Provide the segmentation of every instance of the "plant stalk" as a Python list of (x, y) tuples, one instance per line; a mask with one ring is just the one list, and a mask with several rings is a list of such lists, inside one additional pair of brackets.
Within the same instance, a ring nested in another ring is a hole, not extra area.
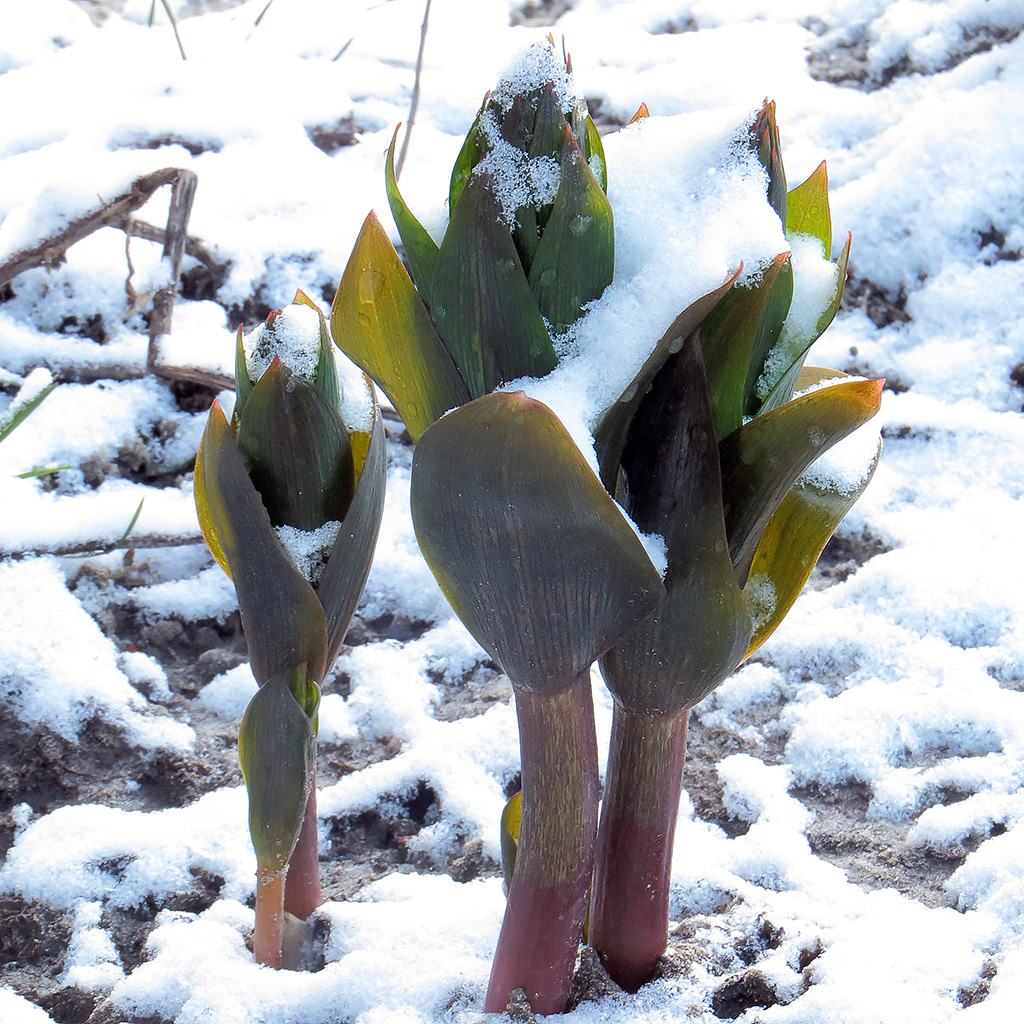
[(589, 672), (583, 674), (566, 690), (554, 695), (530, 693), (515, 687), (522, 760), (522, 816), (515, 871), (491, 972), (484, 1012), (504, 1011), (514, 990), (522, 987), (535, 1014), (562, 1013), (568, 998), (585, 917), (593, 863), (598, 797), (597, 752)]
[(313, 782), (306, 806), (302, 827), (288, 866), (284, 898), (284, 909), (297, 918), (305, 920), (319, 907), (322, 901), (318, 852), (317, 813), (317, 797), (314, 774)]
[(605, 793), (602, 805), (589, 933), (589, 938), (611, 978), (626, 991), (635, 992), (654, 976), (658, 958), (666, 949), (668, 926), (668, 899), (673, 844), (685, 757), (689, 709), (670, 715), (645, 715), (627, 710), (615, 702)]
[(257, 871), (255, 910), (255, 927), (253, 941), (254, 958), (258, 964), (278, 969), (282, 967), (282, 950), (284, 914), (285, 869), (274, 872), (259, 867)]

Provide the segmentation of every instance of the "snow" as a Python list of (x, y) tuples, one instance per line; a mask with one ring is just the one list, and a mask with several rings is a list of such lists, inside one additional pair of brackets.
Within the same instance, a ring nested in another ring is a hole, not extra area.
[[(588, 456), (595, 415), (623, 390), (674, 316), (743, 262), (746, 276), (792, 248), (797, 292), (787, 334), (800, 338), (835, 278), (815, 240), (788, 238), (763, 199), (764, 173), (740, 142), (764, 95), (775, 98), (791, 187), (827, 158), (836, 249), (852, 230), (851, 274), (862, 295), (813, 346), (808, 363), (891, 380), (879, 419), (838, 445), (807, 479), (848, 488), (886, 436), (877, 472), (839, 534), (879, 551), (840, 582), (816, 578), (763, 649), (693, 712), (695, 722), (733, 744), (714, 769), (733, 825), (728, 834), (682, 797), (670, 906), (700, 944), (699, 958), (632, 995), (584, 1000), (565, 1024), (712, 1021), (715, 993), (754, 966), (776, 991), (777, 1004), (741, 1010), (743, 1024), (985, 1024), (1015, 1019), (1024, 993), (1024, 556), (1022, 552), (1024, 296), (1024, 38), (1020, 0), (579, 0), (551, 27), (509, 27), (509, 0), (432, 5), (419, 109), (401, 182), (406, 201), (435, 237), (444, 231), (450, 167), (484, 94), (525, 46), (565, 34), (575, 73), (560, 93), (570, 107), (578, 91), (624, 122), (645, 99), (655, 117), (604, 137), (616, 227), (616, 281), (561, 345), (566, 359), (547, 380), (514, 382), (554, 408)], [(438, 797), (420, 831), (408, 839), (410, 862), (318, 912), (329, 938), (322, 971), (274, 973), (255, 965), (246, 947), (254, 869), (243, 789), (229, 779), (179, 806), (47, 805), (27, 788), (4, 807), (14, 841), (0, 864), (0, 892), (68, 913), (73, 924), (60, 982), (108, 999), (127, 1022), (153, 1015), (178, 1024), (477, 1023), (504, 904), (495, 874), (460, 883), (441, 871), (463, 840), (496, 859), (505, 788), (519, 770), (514, 710), (506, 697), (456, 721), (445, 717), (446, 694), (488, 669), (419, 555), (408, 512), (409, 451), (392, 444), (381, 539), (359, 614), (365, 623), (396, 615), (423, 628), (408, 639), (381, 638), (344, 650), (320, 704), (321, 742), (357, 746), (391, 736), (394, 755), (320, 782), (321, 853), (332, 857), (329, 831), (349, 815), (388, 813), (425, 783)], [(299, 288), (325, 305), (369, 208), (386, 215), (382, 161), (396, 123), (407, 120), (423, 2), (276, 0), (256, 25), (266, 0), (173, 0), (187, 61), (182, 61), (161, 4), (149, 29), (149, 1), (7, 0), (0, 54), (0, 262), (163, 166), (190, 167), (200, 178), (189, 229), (228, 267), (220, 287), (177, 300), (165, 363), (230, 374), (244, 302), (284, 308)], [(247, 664), (216, 672), (190, 703), (154, 654), (120, 648), (107, 633), (113, 611), (130, 608), (144, 623), (225, 624), (236, 610), (232, 585), (199, 545), (134, 551), (139, 579), (123, 584), (124, 551), (81, 559), (46, 553), (119, 542), (142, 501), (135, 537), (196, 540), (191, 483), (140, 483), (134, 465), (177, 480), (194, 455), (205, 421), (145, 371), (147, 291), (161, 280), (161, 245), (133, 237), (129, 249), (139, 309), (127, 308), (125, 236), (107, 227), (69, 249), (65, 265), (22, 273), (0, 305), (0, 382), (6, 395), (63, 381), (0, 446), (0, 706), (10, 726), (73, 744), (99, 724), (147, 763), (201, 751), (209, 727), (231, 735), (256, 685)], [(811, 841), (818, 792), (863, 795), (863, 827), (898, 836), (892, 859), (919, 854), (947, 867), (932, 900), (864, 879)], [(105, 909), (158, 907), (141, 965), (123, 964)], [(0, 973), (0, 1021), (47, 1024), (55, 1018)], [(192, 891), (199, 871), (225, 879), (211, 906), (199, 913), (165, 908), (172, 895)], [(339, 363), (347, 422), (367, 428), (369, 407), (361, 374)], [(328, 154), (314, 146), (309, 130), (353, 117), (359, 141)], [(168, 189), (159, 190), (136, 216), (160, 228), (166, 222)], [(853, 54), (863, 82), (812, 78), (811, 65), (836, 71)], [(606, 747), (611, 702), (595, 674), (599, 747)], [(880, 327), (867, 314), (882, 300), (898, 314)], [(107, 337), (97, 342), (84, 327), (98, 313)], [(52, 466), (71, 466), (41, 480), (17, 474)], [(756, 940), (766, 921), (780, 933), (775, 946)], [(315, 311), (289, 311), (312, 330)]]

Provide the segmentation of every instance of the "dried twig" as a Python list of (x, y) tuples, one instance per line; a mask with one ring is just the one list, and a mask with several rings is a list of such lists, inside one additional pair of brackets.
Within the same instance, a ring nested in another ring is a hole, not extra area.
[(162, 168), (134, 181), (129, 191), (74, 220), (60, 231), (34, 246), (15, 253), (0, 265), (0, 287), (7, 284), (23, 272), (37, 267), (56, 268), (64, 262), (67, 249), (102, 227), (112, 225), (120, 227), (131, 213), (142, 206), (160, 186), (174, 183), (182, 172), (179, 168)]
[(166, 376), (162, 368), (158, 366), (160, 339), (170, 333), (171, 321), (174, 303), (179, 287), (181, 263), (185, 250), (186, 231), (198, 178), (193, 171), (182, 169), (174, 179), (164, 242), (163, 258), (169, 263), (167, 279), (153, 295), (153, 307), (149, 325), (149, 344), (147, 358), (147, 367), (149, 371), (161, 376)]
[(424, 57), (425, 43), (427, 35), (431, 0), (426, 0), (423, 21), (421, 27), (420, 40), (415, 72), (414, 84), (405, 134), (396, 165), (396, 178), (400, 177), (404, 162), (419, 103), (422, 70)]
[[(166, 229), (127, 215), (120, 219), (110, 221), (109, 226), (119, 228), (132, 236), (153, 242), (164, 243), (166, 236)], [(195, 259), (209, 269), (213, 270), (220, 269), (224, 266), (196, 236), (185, 235), (185, 254)]]
[(42, 555), (52, 555), (61, 557), (106, 554), (116, 550), (164, 548), (196, 545), (204, 543), (202, 536), (196, 535), (172, 537), (161, 535), (140, 535), (126, 536), (114, 541), (91, 541), (62, 545), (0, 549), (0, 558), (21, 558)]

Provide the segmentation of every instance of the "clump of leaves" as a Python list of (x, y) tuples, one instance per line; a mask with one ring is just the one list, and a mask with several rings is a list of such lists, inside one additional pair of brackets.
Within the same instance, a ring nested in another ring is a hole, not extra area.
[(402, 200), (394, 174), (394, 139), (388, 154), (386, 176), (388, 198), (412, 271), (412, 280), (372, 211), (365, 221), (332, 306), (332, 326), (340, 346), (384, 389), (415, 439), (443, 413), (519, 377), (543, 377), (558, 364), (552, 339), (577, 320), (586, 304), (599, 297), (612, 278), (614, 261), (612, 212), (607, 197), (604, 153), (600, 137), (573, 85), (569, 63), (558, 58), (550, 44), (530, 48), (484, 101), (454, 165), (449, 194), (450, 223), (438, 246)]
[(549, 45), (529, 49), (485, 99), (455, 163), (449, 194), (450, 222), (438, 246), (403, 202), (395, 181), (392, 146), (385, 169), (388, 197), (412, 270), (411, 280), (373, 213), (364, 225), (332, 306), (332, 325), (341, 347), (383, 387), (418, 442), (412, 473), (412, 508), (420, 546), (446, 594), (475, 637), (503, 667), (515, 688), (523, 761), (523, 842), (496, 957), (485, 1008), (503, 1010), (513, 989), (523, 988), (538, 1012), (559, 1012), (565, 1005), (586, 912), (597, 817), (597, 755), (588, 673), (593, 662), (632, 629), (663, 593), (661, 581), (632, 529), (550, 409), (523, 396), (490, 393), (509, 379), (547, 374), (557, 365), (556, 340), (611, 281), (614, 261), (612, 220), (601, 140), (573, 83), (570, 64)]
[[(596, 433), (602, 476), (642, 531), (661, 535), (667, 544), (666, 598), (629, 638), (602, 658), (602, 674), (615, 699), (610, 756), (598, 843), (590, 938), (612, 978), (632, 992), (650, 978), (666, 945), (669, 873), (690, 710), (766, 640), (792, 605), (832, 532), (869, 482), (878, 454), (846, 476), (805, 473), (826, 451), (872, 417), (878, 409), (883, 381), (849, 380), (836, 371), (802, 367), (807, 349), (832, 320), (842, 297), (849, 238), (836, 268), (835, 286), (807, 327), (792, 328), (793, 273), (787, 252), (776, 258), (755, 286), (734, 286), (692, 334), (671, 330), (621, 400), (607, 412)], [(768, 172), (767, 196), (792, 239), (809, 233), (826, 256), (832, 246), (825, 166), (787, 195), (773, 106), (766, 103), (751, 130), (751, 143)]]
[[(413, 464), (412, 511), (420, 548), (452, 605), (474, 636), (507, 673), (515, 690), (523, 764), (523, 794), (506, 812), (506, 848), (516, 859), (484, 1009), (500, 1012), (518, 987), (540, 1014), (564, 1010), (588, 904), (592, 864), (599, 849), (589, 935), (613, 977), (628, 990), (647, 980), (666, 942), (668, 869), (684, 757), (687, 711), (765, 640), (795, 598), (829, 535), (869, 478), (872, 465), (839, 487), (805, 474), (808, 466), (877, 411), (881, 382), (843, 381), (832, 371), (803, 370), (805, 351), (832, 319), (841, 295), (848, 244), (836, 268), (836, 285), (815, 317), (789, 317), (794, 273), (789, 253), (781, 253), (755, 282), (736, 283), (741, 271), (681, 312), (622, 395), (598, 420), (594, 439), (601, 473), (595, 474), (550, 409), (520, 393), (490, 393), (507, 380), (547, 374), (557, 364), (558, 339), (612, 279), (612, 223), (599, 138), (560, 80), (567, 70), (548, 52), (540, 76), (533, 53), (486, 99), (461, 150), (451, 179), (449, 228), (438, 247), (398, 195), (389, 154), (387, 188), (415, 286), (371, 213), (331, 308), (340, 345), (382, 385), (419, 442)], [(824, 168), (791, 192), (786, 189), (773, 106), (766, 104), (750, 129), (750, 143), (766, 170), (768, 199), (795, 240), (809, 234), (827, 255), (831, 242)], [(609, 775), (598, 838), (596, 748), (588, 675), (598, 658), (616, 705)], [(664, 581), (622, 515), (623, 507), (642, 531), (664, 537), (669, 561)]]
[(334, 661), (367, 576), (382, 514), (385, 472), (384, 434), (371, 382), (359, 372), (347, 373), (343, 392), (326, 318), (301, 292), (293, 305), (272, 314), (246, 338), (239, 329), (236, 351), (236, 401), (230, 423), (214, 402), (196, 461), (195, 490), (199, 518), (208, 547), (235, 584), (253, 672), (260, 687), (245, 712), (239, 735), (239, 753), (249, 797), (249, 823), (257, 861), (255, 957), (261, 963), (280, 967), (284, 912), (304, 919), (321, 903), (316, 833), (315, 742), (320, 682)]

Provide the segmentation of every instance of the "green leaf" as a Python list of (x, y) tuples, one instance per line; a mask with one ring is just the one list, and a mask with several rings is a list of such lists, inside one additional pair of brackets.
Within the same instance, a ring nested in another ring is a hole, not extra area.
[(607, 174), (607, 164), (602, 139), (592, 118), (588, 115), (586, 125), (586, 143), (585, 150), (587, 162), (598, 181), (603, 191), (607, 192), (608, 187)]
[(290, 672), (296, 664), (306, 664), (309, 677), (321, 680), (325, 668), (326, 630), (323, 609), (312, 588), (294, 566), (280, 544), (258, 494), (251, 481), (227, 421), (215, 401), (197, 456), (195, 476), (195, 494), (200, 523), (209, 547), (234, 580), (253, 673), (261, 685), (282, 672)]
[(312, 719), (296, 700), (293, 689), (306, 690), (305, 665), (300, 665), (288, 673), (278, 673), (261, 687), (249, 704), (239, 729), (239, 756), (249, 799), (249, 820), (250, 832), (260, 870), (279, 872), (288, 864), (301, 830), (306, 804), (312, 785), (316, 743)]
[(561, 108), (561, 104), (554, 91), (553, 83), (549, 82), (543, 88), (538, 99), (536, 117), (532, 137), (528, 149), (528, 155), (531, 160), (542, 157), (558, 159), (563, 150), (566, 130), (569, 126)]
[(487, 94), (469, 130), (453, 167), (449, 192), (449, 213), (454, 210), (474, 167), (484, 154), (484, 149), (481, 139), (482, 131), (480, 122), (488, 101), (489, 94)]
[(316, 387), (295, 379), (277, 357), (253, 388), (238, 426), (237, 442), (273, 526), (289, 526), (308, 531), (319, 529), (326, 522), (344, 520), (354, 492), (354, 471), (350, 437), (338, 411)]
[(490, 175), (477, 173), (470, 178), (455, 209), (440, 250), (435, 271), (432, 314), (434, 323), (473, 397), (479, 397), (504, 383), (524, 376), (539, 377), (549, 373), (557, 363), (554, 348), (528, 283), (508, 226), (501, 221), (502, 213)]
[(29, 398), (25, 399), (21, 396), (25, 393), (20, 389), (7, 411), (0, 419), (0, 442), (4, 439), (18, 427), (53, 391), (57, 385), (56, 379), (50, 382)]
[(333, 664), (368, 576), (383, 511), (386, 470), (386, 445), (381, 417), (375, 404), (374, 422), (366, 458), (362, 465), (354, 496), (317, 588), (317, 594), (324, 608), (327, 632), (327, 665)]
[(700, 337), (717, 438), (722, 439), (742, 424), (744, 410), (744, 396), (751, 364), (756, 349), (763, 338), (762, 325), (766, 323), (770, 302), (789, 254), (783, 252), (768, 266), (759, 282), (751, 286), (735, 285), (701, 323)]
[(39, 468), (27, 471), (17, 474), (17, 479), (32, 479), (73, 468), (71, 465), (61, 464), (57, 465)]
[(328, 324), (320, 307), (301, 290), (297, 290), (292, 304), (308, 306), (317, 312), (319, 319), (319, 355), (313, 382), (316, 388), (341, 412), (342, 398), (339, 379), (333, 353), (333, 342)]
[(595, 432), (595, 444), (603, 483), (611, 494), (615, 491), (620, 461), (631, 422), (654, 378), (671, 354), (681, 349), (684, 339), (696, 329), (716, 305), (731, 289), (742, 270), (742, 264), (722, 285), (693, 302), (675, 320), (657, 343), (640, 370), (616, 402), (602, 414)]
[(831, 257), (832, 236), (826, 164), (823, 160), (816, 170), (802, 183), (788, 192), (785, 228), (787, 236), (798, 234), (814, 236), (821, 241), (825, 258)]
[(740, 584), (745, 586), (755, 550), (764, 527), (800, 474), (819, 456), (873, 416), (879, 408), (883, 380), (853, 381), (814, 391), (750, 421), (727, 437), (719, 446), (723, 483), (723, 499), (730, 554)]
[(607, 649), (622, 639), (664, 594), (661, 580), (640, 542), (555, 415), (547, 407), (519, 392), (490, 394), (447, 415), (424, 434), (414, 454), (411, 505), (419, 546), (446, 596), (471, 633), (522, 690), (551, 694), (563, 692)]
[(660, 370), (634, 418), (621, 464), (628, 486), (627, 511), (642, 532), (663, 536), (667, 546), (666, 598), (629, 638), (602, 657), (602, 673), (617, 702), (628, 711), (646, 715), (675, 714), (697, 703), (735, 669), (747, 649), (752, 625), (728, 554), (717, 443), (699, 342), (693, 333)]
[(600, 185), (585, 160), (570, 129), (566, 126), (560, 164), (561, 172), (558, 192), (529, 273), (529, 284), (541, 313), (557, 332), (565, 330), (579, 318), (585, 304), (598, 298), (611, 282), (614, 268), (614, 232), (611, 206)]
[(244, 347), (242, 326), (240, 325), (237, 330), (235, 354), (235, 390), (236, 398), (231, 420), (236, 426), (239, 417), (252, 390), (253, 384), (248, 371)]
[(399, 125), (396, 129), (387, 154), (385, 173), (386, 192), (391, 210), (403, 244), (415, 284), (422, 300), (429, 308), (432, 304), (432, 285), (439, 248), (429, 234), (411, 212), (399, 192), (395, 170), (394, 155)]
[(519, 839), (522, 811), (522, 794), (519, 790), (507, 802), (502, 812), (500, 824), (500, 838), (504, 888), (507, 895), (512, 880), (515, 868)]
[(852, 236), (848, 235), (846, 242), (837, 262), (836, 283), (833, 293), (819, 315), (814, 328), (808, 334), (784, 327), (778, 343), (766, 359), (761, 379), (757, 383), (757, 392), (767, 392), (759, 406), (759, 412), (766, 412), (778, 407), (789, 400), (810, 347), (831, 323), (840, 306), (846, 278)]
[(384, 389), (415, 440), (443, 413), (469, 400), (469, 392), (431, 323), (430, 318), (398, 256), (373, 212), (365, 220), (336, 294), (331, 310), (331, 329), (338, 347)]
[[(774, 631), (793, 605), (825, 546), (840, 522), (865, 489), (876, 468), (881, 448), (880, 442), (872, 459), (864, 468), (859, 480), (847, 485), (823, 483), (812, 473), (799, 477), (766, 525), (757, 546), (743, 595), (754, 619), (754, 631), (745, 658), (755, 652)], [(822, 379), (847, 376), (836, 371), (808, 368), (801, 376), (798, 386), (802, 389)]]
[(768, 175), (767, 196), (770, 204), (777, 214), (785, 227), (787, 220), (787, 183), (782, 159), (779, 133), (776, 118), (775, 102), (766, 99), (751, 129), (751, 145)]

